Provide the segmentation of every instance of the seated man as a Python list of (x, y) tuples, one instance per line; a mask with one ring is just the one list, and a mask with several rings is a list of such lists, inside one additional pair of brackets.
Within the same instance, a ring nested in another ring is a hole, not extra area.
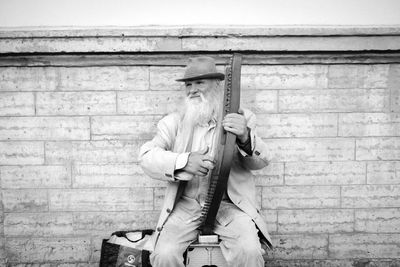
[[(158, 124), (158, 131), (155, 137), (140, 148), (139, 161), (146, 174), (153, 178), (167, 181), (167, 187), (164, 202), (154, 238), (155, 249), (150, 258), (153, 267), (167, 266), (172, 267), (183, 266), (183, 254), (190, 243), (197, 240), (198, 228), (201, 224), (200, 217), (207, 193), (209, 178), (208, 173), (215, 167), (216, 144), (218, 125), (237, 136), (237, 148), (234, 154), (231, 170), (226, 191), (217, 214), (214, 232), (219, 235), (221, 241), (220, 246), (224, 257), (230, 266), (238, 266), (259, 267), (264, 266), (263, 251), (260, 241), (271, 247), (270, 239), (265, 223), (259, 213), (256, 202), (256, 190), (254, 180), (250, 170), (261, 169), (267, 165), (265, 144), (255, 133), (255, 116), (249, 111), (240, 109), (238, 113), (231, 113), (221, 119), (219, 115), (223, 101), (223, 87), (220, 81), (224, 79), (224, 73), (218, 73), (213, 59), (209, 57), (190, 58), (183, 78), (178, 80), (185, 83), (186, 96), (185, 103), (179, 111), (165, 116)], [(179, 195), (178, 190), (180, 181), (187, 181), (186, 185)]]

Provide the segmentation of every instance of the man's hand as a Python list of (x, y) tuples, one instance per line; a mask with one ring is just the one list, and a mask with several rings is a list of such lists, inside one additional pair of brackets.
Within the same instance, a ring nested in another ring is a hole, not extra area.
[(211, 157), (208, 155), (206, 155), (208, 151), (208, 146), (207, 148), (199, 151), (193, 152), (190, 153), (188, 159), (187, 163), (183, 170), (190, 173), (194, 175), (202, 176), (206, 176), (208, 172), (214, 168), (215, 164), (215, 160)]
[(245, 143), (248, 139), (249, 132), (248, 131), (247, 125), (247, 121), (244, 115), (243, 114), (243, 110), (239, 108), (238, 113), (231, 113), (227, 114), (222, 122), (222, 126), (223, 126), (225, 130), (235, 134), (241, 143)]

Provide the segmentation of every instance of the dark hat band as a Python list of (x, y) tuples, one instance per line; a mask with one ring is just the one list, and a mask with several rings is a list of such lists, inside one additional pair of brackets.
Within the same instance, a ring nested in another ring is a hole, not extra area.
[(178, 81), (183, 81), (181, 82), (197, 80), (202, 79), (213, 79), (224, 80), (225, 76), (223, 73), (207, 73), (209, 74), (198, 75), (190, 77), (186, 77), (179, 79), (175, 80)]

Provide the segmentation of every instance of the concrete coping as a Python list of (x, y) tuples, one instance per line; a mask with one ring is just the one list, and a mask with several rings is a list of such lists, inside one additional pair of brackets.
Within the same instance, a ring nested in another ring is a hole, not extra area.
[(33, 38), (88, 37), (185, 37), (205, 37), (209, 36), (232, 37), (263, 37), (286, 36), (307, 36), (311, 37), (324, 36), (385, 36), (400, 35), (400, 25), (362, 26), (357, 25), (339, 26), (332, 25), (316, 26), (302, 25), (304, 26), (291, 26), (287, 25), (277, 26), (264, 26), (260, 25), (246, 26), (220, 26), (205, 25), (189, 26), (159, 26), (113, 27), (100, 27), (96, 28), (90, 27), (26, 27), (0, 28), (0, 38)]
[(316, 51), (400, 51), (400, 24), (390, 26), (240, 26), (167, 26), (160, 27), (152, 26), (134, 27), (70, 28), (55, 28), (51, 27), (29, 28), (0, 28), (0, 54), (31, 53), (92, 53), (159, 52), (210, 52), (253, 51), (265, 52)]

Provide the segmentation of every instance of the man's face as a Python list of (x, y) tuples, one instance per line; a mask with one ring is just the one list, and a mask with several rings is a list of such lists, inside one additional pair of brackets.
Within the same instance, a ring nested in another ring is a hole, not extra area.
[(214, 86), (214, 81), (210, 79), (198, 79), (200, 80), (186, 81), (185, 84), (185, 88), (187, 97), (191, 100), (194, 100), (201, 101), (201, 93), (203, 96), (207, 95), (208, 91), (211, 90), (212, 86)]

